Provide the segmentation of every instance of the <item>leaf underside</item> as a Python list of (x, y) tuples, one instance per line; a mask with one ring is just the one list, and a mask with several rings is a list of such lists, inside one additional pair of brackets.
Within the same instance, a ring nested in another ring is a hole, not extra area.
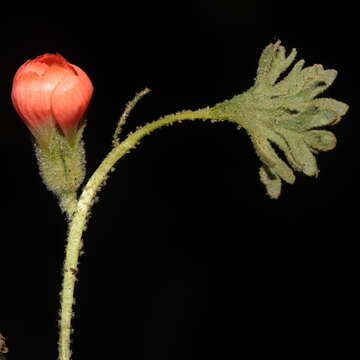
[[(270, 44), (264, 49), (260, 58), (255, 84), (246, 92), (222, 103), (216, 108), (231, 113), (229, 117), (247, 130), (262, 164), (260, 168), (260, 180), (265, 185), (268, 195), (272, 198), (278, 198), (281, 192), (281, 185), (282, 181), (292, 184), (295, 180), (294, 171), (302, 172), (309, 176), (317, 176), (319, 172), (315, 155), (320, 151), (328, 151), (336, 147), (336, 139), (333, 133), (320, 128), (338, 123), (349, 108), (345, 103), (329, 98), (316, 98), (333, 83), (337, 75), (336, 70), (326, 70), (318, 64), (304, 68), (304, 60), (300, 60), (295, 63), (285, 76), (284, 73), (294, 61), (297, 53), (294, 48), (287, 57), (284, 48), (279, 41), (274, 44)], [(287, 162), (280, 158), (274, 149), (274, 145), (282, 151)]]

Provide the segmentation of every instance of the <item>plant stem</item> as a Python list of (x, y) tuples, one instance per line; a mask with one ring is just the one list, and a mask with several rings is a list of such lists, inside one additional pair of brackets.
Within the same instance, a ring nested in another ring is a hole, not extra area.
[(70, 360), (71, 356), (70, 344), (71, 326), (71, 319), (73, 314), (74, 292), (76, 277), (78, 270), (78, 261), (82, 244), (82, 235), (86, 226), (87, 219), (95, 198), (96, 194), (107, 177), (109, 172), (118, 160), (138, 144), (141, 139), (146, 135), (150, 134), (154, 130), (163, 126), (171, 124), (175, 122), (184, 120), (209, 119), (214, 117), (209, 108), (192, 111), (184, 111), (165, 116), (153, 122), (147, 124), (132, 133), (122, 142), (111, 150), (91, 177), (85, 186), (79, 198), (75, 212), (69, 224), (69, 229), (63, 273), (63, 285), (61, 295), (60, 324), (59, 351), (59, 360)]

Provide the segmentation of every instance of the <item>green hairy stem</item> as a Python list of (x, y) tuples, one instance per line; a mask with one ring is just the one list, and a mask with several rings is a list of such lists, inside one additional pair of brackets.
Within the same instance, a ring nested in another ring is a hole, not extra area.
[[(324, 70), (321, 65), (304, 67), (304, 61), (300, 59), (284, 77), (279, 77), (290, 67), (296, 56), (295, 48), (286, 57), (285, 48), (278, 42), (267, 46), (261, 54), (255, 85), (242, 94), (210, 107), (194, 111), (188, 110), (165, 116), (143, 126), (127, 136), (125, 140), (120, 142), (121, 129), (131, 110), (140, 98), (149, 92), (148, 88), (143, 90), (128, 104), (116, 128), (113, 138), (113, 148), (90, 178), (77, 199), (76, 192), (84, 170), (77, 171), (61, 170), (61, 166), (76, 163), (84, 167), (82, 144), (80, 137), (72, 149), (80, 153), (74, 155), (62, 142), (51, 154), (55, 153), (56, 174), (64, 174), (63, 178), (66, 186), (58, 185), (58, 176), (54, 181), (55, 192), (59, 198), (62, 209), (68, 214), (69, 228), (63, 274), (63, 285), (61, 295), (59, 353), (59, 360), (70, 360), (71, 319), (73, 315), (74, 292), (78, 271), (78, 261), (82, 246), (82, 237), (95, 197), (116, 163), (140, 142), (144, 136), (163, 126), (182, 121), (199, 119), (215, 121), (229, 121), (248, 132), (261, 163), (259, 174), (269, 196), (274, 199), (280, 197), (282, 181), (293, 185), (295, 178), (294, 172), (301, 172), (309, 176), (318, 176), (319, 171), (315, 155), (321, 151), (329, 151), (335, 147), (336, 139), (333, 133), (320, 128), (326, 126), (335, 125), (348, 110), (348, 106), (340, 101), (328, 98), (318, 98), (319, 94), (326, 90), (336, 78), (337, 74), (336, 70)], [(50, 173), (47, 166), (51, 166), (50, 156), (46, 155), (46, 166), (41, 167)], [(281, 159), (275, 150), (274, 146), (282, 151), (286, 160)], [(66, 162), (60, 162), (65, 153)], [(75, 179), (71, 179), (73, 172)]]

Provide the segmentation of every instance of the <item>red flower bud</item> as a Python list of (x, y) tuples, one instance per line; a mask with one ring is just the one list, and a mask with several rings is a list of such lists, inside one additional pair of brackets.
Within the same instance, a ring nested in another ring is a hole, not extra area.
[(84, 71), (75, 65), (69, 63), (59, 54), (44, 54), (32, 60), (29, 60), (20, 67), (16, 73), (13, 80), (12, 95), (12, 101), (16, 110), (24, 122), (39, 142), (48, 141), (55, 124), (62, 132), (68, 138), (75, 134), (78, 129), (80, 120), (82, 119), (92, 96), (93, 88), (91, 81)]

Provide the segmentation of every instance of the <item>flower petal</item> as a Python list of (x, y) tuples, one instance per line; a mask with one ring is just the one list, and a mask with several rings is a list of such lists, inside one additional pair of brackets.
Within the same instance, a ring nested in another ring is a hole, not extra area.
[(61, 128), (65, 135), (70, 136), (77, 128), (78, 122), (83, 116), (88, 106), (92, 94), (93, 88), (91, 83), (87, 76), (84, 73), (79, 76), (71, 76), (67, 77), (58, 84), (52, 93), (51, 104), (51, 111), (59, 127)]
[(19, 75), (14, 83), (12, 91), (12, 99), (15, 107), (25, 123), (30, 127), (34, 128), (45, 125), (51, 119), (50, 102), (50, 97), (43, 85), (42, 80), (35, 72), (28, 72)]
[(74, 72), (71, 65), (67, 61), (62, 55), (58, 54), (54, 54), (46, 53), (34, 59), (31, 64), (33, 66), (36, 64), (40, 64), (44, 65), (48, 67), (56, 66), (61, 68), (67, 71), (71, 74), (75, 73)]

